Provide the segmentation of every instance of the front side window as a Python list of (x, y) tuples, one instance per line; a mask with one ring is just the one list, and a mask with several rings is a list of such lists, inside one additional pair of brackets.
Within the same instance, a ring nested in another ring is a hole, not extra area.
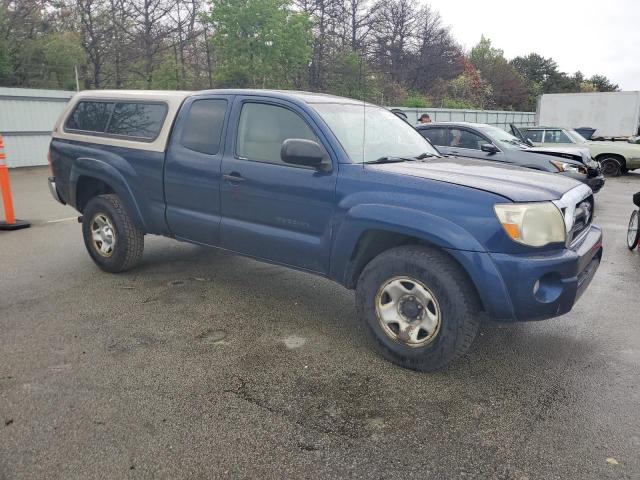
[(288, 139), (302, 139), (318, 141), (317, 137), (301, 117), (287, 108), (267, 104), (247, 102), (243, 105), (240, 116), (237, 138), (236, 149), (237, 156), (244, 159), (277, 164), (285, 164), (281, 159), (281, 148), (284, 141)]
[(425, 138), (430, 141), (432, 145), (439, 146), (446, 146), (446, 129), (442, 128), (429, 128), (427, 129), (422, 129), (418, 130), (421, 135)]
[(181, 144), (188, 149), (207, 154), (214, 155), (218, 153), (220, 146), (221, 137), (227, 106), (227, 101), (223, 99), (205, 99), (194, 101), (191, 106), (185, 122), (181, 140)]
[(455, 128), (452, 128), (449, 140), (449, 146), (452, 147), (480, 150), (482, 144), (490, 143), (482, 137), (469, 131)]
[(526, 138), (530, 139), (532, 142), (541, 143), (543, 142), (543, 130), (527, 130), (523, 132), (523, 136)]
[(427, 153), (433, 155), (439, 154), (416, 130), (387, 109), (367, 104), (341, 103), (317, 103), (312, 105), (334, 133), (352, 162), (356, 163), (373, 162), (382, 157), (414, 157)]
[(572, 143), (568, 136), (561, 130), (546, 130), (544, 140), (545, 143)]
[(110, 102), (86, 101), (81, 101), (77, 105), (72, 114), (68, 119), (65, 127), (69, 130), (76, 130), (88, 132), (104, 132), (110, 117), (113, 110), (114, 104)]
[(66, 122), (65, 129), (86, 132), (96, 135), (129, 137), (145, 141), (152, 141), (157, 137), (162, 127), (167, 111), (167, 106), (161, 103), (118, 102), (99, 101), (80, 101)]

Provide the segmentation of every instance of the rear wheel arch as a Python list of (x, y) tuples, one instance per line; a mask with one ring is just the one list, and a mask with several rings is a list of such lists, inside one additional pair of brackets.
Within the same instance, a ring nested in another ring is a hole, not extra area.
[(77, 210), (83, 212), (87, 204), (92, 198), (101, 195), (116, 193), (114, 189), (110, 184), (99, 178), (87, 175), (80, 175), (76, 181), (75, 200), (75, 205)]

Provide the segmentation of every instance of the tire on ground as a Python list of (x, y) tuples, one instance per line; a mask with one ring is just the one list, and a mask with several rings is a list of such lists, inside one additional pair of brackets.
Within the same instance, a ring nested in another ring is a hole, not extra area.
[[(410, 245), (393, 248), (380, 254), (369, 263), (359, 277), (356, 289), (357, 312), (366, 325), (368, 336), (380, 354), (390, 361), (406, 368), (422, 371), (432, 371), (442, 368), (465, 353), (473, 342), (479, 328), (481, 305), (476, 290), (462, 268), (450, 257), (445, 253), (435, 249), (421, 246)], [(423, 283), (435, 296), (440, 308), (441, 318), (440, 329), (434, 338), (424, 346), (412, 347), (390, 337), (386, 334), (379, 322), (376, 311), (376, 297), (379, 289), (387, 280), (400, 276), (409, 276)]]
[[(113, 273), (123, 272), (132, 268), (141, 260), (144, 248), (144, 232), (136, 226), (132, 219), (121, 203), (119, 197), (114, 194), (98, 195), (89, 200), (83, 212), (82, 231), (85, 245), (93, 261), (103, 270)], [(93, 240), (91, 228), (95, 218), (101, 214), (111, 222), (115, 239), (112, 253), (108, 256), (103, 255)]]
[(623, 171), (623, 167), (622, 163), (618, 158), (612, 157), (603, 157), (598, 160), (601, 166), (602, 171), (603, 175), (607, 176), (614, 177), (620, 176)]

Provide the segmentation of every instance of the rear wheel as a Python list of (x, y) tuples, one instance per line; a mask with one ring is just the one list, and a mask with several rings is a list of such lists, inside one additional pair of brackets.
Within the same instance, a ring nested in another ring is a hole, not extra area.
[(631, 215), (628, 228), (627, 236), (627, 240), (628, 248), (631, 250), (635, 249), (640, 241), (639, 218), (639, 210), (634, 210)]
[(88, 252), (93, 260), (101, 269), (113, 273), (123, 272), (134, 267), (141, 259), (144, 247), (144, 232), (137, 227), (122, 205), (117, 195), (113, 194), (95, 196), (89, 201), (84, 209), (82, 227), (84, 242)]
[(375, 347), (386, 359), (406, 368), (423, 371), (432, 371), (442, 368), (466, 352), (476, 335), (479, 324), (480, 305), (475, 289), (459, 265), (444, 253), (434, 249), (418, 246), (401, 246), (384, 252), (370, 262), (359, 277), (356, 292), (358, 312)]
[(621, 175), (623, 166), (620, 160), (616, 158), (612, 157), (606, 157), (599, 160), (601, 166), (602, 174), (605, 176), (616, 177)]

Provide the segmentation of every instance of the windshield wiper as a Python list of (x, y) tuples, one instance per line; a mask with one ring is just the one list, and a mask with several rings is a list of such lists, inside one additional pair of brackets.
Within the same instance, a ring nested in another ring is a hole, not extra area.
[(414, 157), (418, 160), (422, 160), (428, 158), (440, 158), (440, 155), (433, 154), (431, 153), (426, 153), (426, 152)]
[(375, 164), (396, 163), (414, 161), (416, 161), (416, 158), (405, 157), (395, 156), (384, 156), (375, 160), (366, 162), (368, 164)]

